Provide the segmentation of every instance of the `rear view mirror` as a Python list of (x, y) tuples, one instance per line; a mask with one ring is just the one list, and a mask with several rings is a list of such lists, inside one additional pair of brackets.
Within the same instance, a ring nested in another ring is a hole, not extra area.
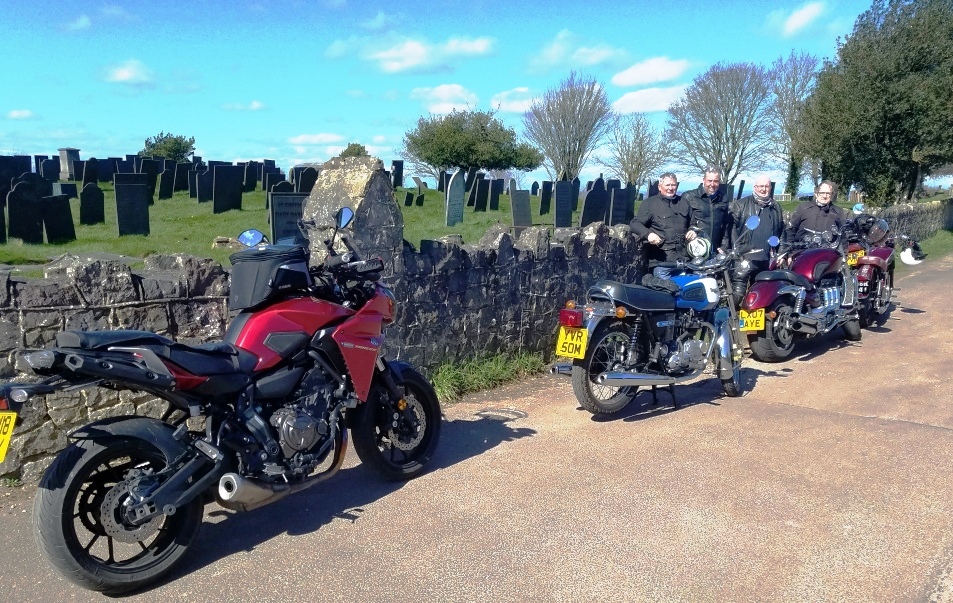
[(238, 242), (247, 247), (253, 247), (267, 241), (267, 237), (261, 232), (255, 229), (250, 229), (241, 233), (237, 238)]
[(780, 239), (776, 236), (772, 236), (767, 239), (768, 244), (772, 247), (776, 247), (780, 244)]
[(745, 222), (745, 227), (749, 230), (755, 230), (759, 226), (760, 222), (760, 217), (755, 215), (751, 215)]
[(335, 213), (335, 224), (338, 229), (346, 228), (350, 223), (354, 216), (354, 211), (348, 207), (342, 207)]

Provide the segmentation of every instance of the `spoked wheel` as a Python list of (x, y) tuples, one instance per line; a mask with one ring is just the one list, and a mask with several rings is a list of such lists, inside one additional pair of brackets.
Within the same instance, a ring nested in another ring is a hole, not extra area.
[(890, 307), (893, 287), (893, 272), (879, 273), (870, 286), (865, 308), (860, 312), (860, 323), (862, 327), (867, 328), (881, 322), (884, 315)]
[(125, 505), (144, 481), (166, 468), (166, 458), (149, 443), (136, 438), (117, 438), (102, 444), (87, 439), (72, 445), (62, 452), (48, 469), (37, 491), (34, 507), (34, 524), (38, 545), (59, 574), (84, 588), (113, 595), (136, 589), (154, 581), (169, 570), (186, 551), (196, 536), (202, 520), (202, 504), (198, 498), (180, 508), (171, 516), (161, 515), (136, 526), (127, 521), (124, 514)]
[(783, 302), (777, 302), (769, 309), (777, 314), (775, 319), (771, 320), (766, 317), (764, 331), (757, 334), (749, 339), (749, 343), (752, 355), (756, 360), (769, 363), (780, 362), (788, 358), (793, 352), (795, 341), (794, 332), (785, 326), (792, 312), (792, 307)]
[(736, 397), (740, 396), (742, 392), (741, 375), (742, 360), (743, 356), (742, 349), (741, 333), (737, 326), (737, 319), (733, 319), (733, 324), (729, 331), (732, 341), (729, 351), (731, 355), (732, 370), (732, 374), (731, 378), (725, 379), (721, 379), (724, 394), (729, 397)]
[(587, 348), (585, 359), (574, 362), (572, 370), (572, 383), (575, 396), (583, 408), (595, 415), (612, 414), (621, 411), (635, 396), (639, 387), (618, 387), (602, 385), (594, 381), (600, 374), (609, 371), (623, 368), (631, 343), (631, 327), (620, 321), (601, 325), (595, 330)]
[(375, 470), (384, 478), (391, 481), (407, 480), (419, 474), (435, 450), (441, 427), (441, 413), (437, 397), (430, 383), (419, 372), (405, 367), (401, 372), (402, 378), (396, 383), (403, 394), (402, 400), (394, 400), (382, 383), (375, 383), (366, 404), (358, 409), (358, 417), (352, 427), (354, 447), (361, 461)]

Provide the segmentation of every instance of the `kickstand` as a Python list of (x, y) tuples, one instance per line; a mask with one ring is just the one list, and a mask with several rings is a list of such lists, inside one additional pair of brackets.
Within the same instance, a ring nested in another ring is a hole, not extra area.
[[(677, 399), (675, 395), (674, 384), (669, 384), (667, 387), (673, 402), (673, 408), (677, 409), (678, 407)], [(657, 391), (657, 385), (652, 385), (653, 406), (658, 406)]]

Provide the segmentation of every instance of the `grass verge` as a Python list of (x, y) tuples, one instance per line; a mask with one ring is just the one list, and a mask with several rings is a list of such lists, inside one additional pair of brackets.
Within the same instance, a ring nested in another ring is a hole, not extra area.
[(446, 362), (442, 364), (434, 371), (432, 380), (438, 397), (442, 403), (451, 403), (459, 401), (465, 394), (492, 388), (514, 381), (520, 378), (541, 373), (545, 366), (541, 354), (517, 353), (484, 356), (460, 363)]

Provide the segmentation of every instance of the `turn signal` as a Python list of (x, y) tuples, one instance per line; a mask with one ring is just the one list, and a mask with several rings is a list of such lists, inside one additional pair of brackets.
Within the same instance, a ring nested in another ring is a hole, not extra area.
[(567, 309), (575, 309), (576, 307), (576, 302), (572, 300), (570, 300), (566, 302), (565, 307)]
[(628, 314), (627, 310), (623, 307), (620, 306), (615, 308), (615, 316), (618, 320), (619, 319), (625, 318)]
[(773, 311), (771, 311), (766, 314), (767, 319), (774, 321), (777, 317), (777, 312)]
[(575, 308), (571, 309), (567, 308), (559, 311), (559, 324), (562, 326), (577, 328), (582, 327), (583, 323), (583, 311)]

